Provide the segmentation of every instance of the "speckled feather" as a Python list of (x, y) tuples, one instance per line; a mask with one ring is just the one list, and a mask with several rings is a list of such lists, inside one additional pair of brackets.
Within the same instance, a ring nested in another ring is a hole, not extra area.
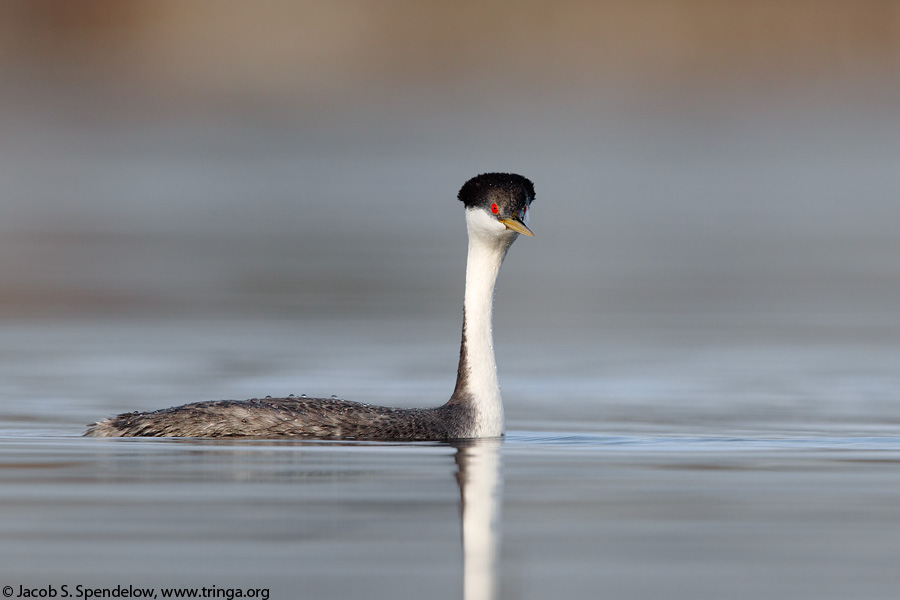
[(91, 425), (85, 435), (91, 437), (232, 437), (342, 439), (389, 440), (450, 440), (466, 437), (473, 416), (465, 403), (452, 401), (434, 408), (392, 408), (336, 399), (292, 398), (205, 401), (149, 412), (124, 413)]

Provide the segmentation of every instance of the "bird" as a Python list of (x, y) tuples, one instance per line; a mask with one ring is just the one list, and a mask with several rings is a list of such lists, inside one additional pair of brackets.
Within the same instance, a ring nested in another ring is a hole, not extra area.
[(405, 441), (444, 441), (503, 437), (505, 430), (503, 406), (493, 347), (492, 322), (494, 292), (500, 268), (512, 243), (521, 235), (535, 236), (529, 227), (530, 207), (535, 197), (534, 184), (522, 175), (495, 172), (481, 174), (466, 181), (456, 197), (464, 204), (468, 239), (462, 333), (456, 383), (449, 400), (440, 406), (417, 408), (388, 407), (341, 399), (299, 397), (201, 401), (153, 411), (124, 413), (90, 424), (83, 436), (94, 437), (276, 438)]

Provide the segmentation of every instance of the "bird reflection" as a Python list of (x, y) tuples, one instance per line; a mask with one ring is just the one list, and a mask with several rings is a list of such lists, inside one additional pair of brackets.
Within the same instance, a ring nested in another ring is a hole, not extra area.
[(498, 597), (499, 527), (502, 495), (501, 464), (499, 452), (501, 440), (497, 439), (469, 440), (456, 444), (457, 481), (459, 486), (461, 501), (461, 507), (464, 591), (464, 600), (491, 600)]

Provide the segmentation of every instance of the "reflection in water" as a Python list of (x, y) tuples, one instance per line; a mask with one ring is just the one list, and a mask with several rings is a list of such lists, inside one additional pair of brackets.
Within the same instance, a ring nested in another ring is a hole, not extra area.
[(464, 600), (488, 600), (498, 597), (497, 572), (499, 549), (499, 526), (502, 489), (499, 449), (502, 440), (471, 440), (457, 446), (456, 462), (458, 466), (457, 479), (460, 488), (461, 504), (463, 557), (464, 571)]

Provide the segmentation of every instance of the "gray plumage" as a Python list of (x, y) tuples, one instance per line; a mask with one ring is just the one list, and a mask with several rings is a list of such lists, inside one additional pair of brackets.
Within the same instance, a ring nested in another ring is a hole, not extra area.
[(391, 440), (449, 440), (463, 438), (470, 425), (472, 416), (464, 402), (451, 401), (441, 406), (430, 408), (392, 408), (336, 399), (291, 397), (266, 399), (205, 401), (149, 412), (124, 413), (91, 425), (84, 435), (93, 437), (232, 437)]

